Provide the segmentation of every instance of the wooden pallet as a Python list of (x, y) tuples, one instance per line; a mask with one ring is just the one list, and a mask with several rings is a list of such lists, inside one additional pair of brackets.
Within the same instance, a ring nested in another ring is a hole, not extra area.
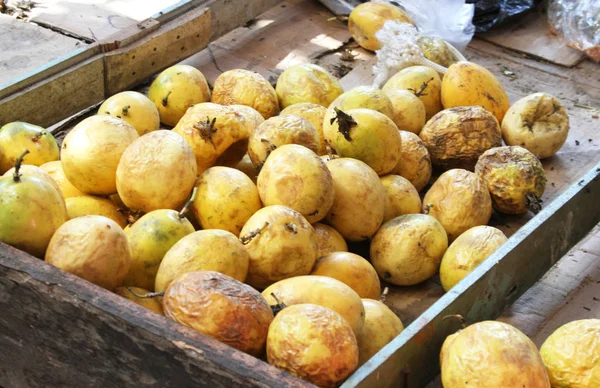
[[(595, 130), (600, 121), (594, 118), (595, 111), (582, 107), (600, 100), (600, 82), (595, 75), (598, 66), (587, 61), (568, 69), (522, 57), (480, 40), (473, 40), (466, 53), (467, 58), (485, 66), (501, 80), (512, 102), (532, 92), (543, 91), (553, 94), (562, 100), (570, 116), (572, 129), (566, 144), (556, 156), (543, 162), (549, 181), (544, 197), (545, 208), (535, 217), (493, 217), (493, 223), (511, 237), (506, 244), (451, 291), (445, 295), (437, 278), (414, 287), (392, 287), (386, 302), (407, 326), (406, 330), (349, 378), (343, 387), (423, 386), (437, 374), (439, 349), (444, 338), (458, 328), (456, 322), (442, 320), (447, 314), (462, 314), (469, 322), (495, 318), (538, 279), (600, 221), (599, 186), (600, 139)], [(0, 369), (0, 386), (138, 386), (143, 383), (149, 386), (309, 386), (303, 382), (187, 328), (151, 313), (108, 292), (0, 243), (0, 308), (11, 313), (0, 319), (0, 348), (8, 350), (0, 355), (0, 365), (14, 365), (13, 373)], [(107, 57), (123, 55), (131, 63), (132, 50), (176, 28), (175, 20), (195, 21), (205, 28), (199, 48), (208, 47), (183, 61), (201, 69), (211, 84), (221, 72), (234, 68), (254, 70), (273, 80), (283, 69), (300, 62), (315, 62), (341, 77), (345, 90), (372, 82), (373, 55), (352, 46), (346, 26), (337, 20), (330, 21), (331, 13), (316, 1), (304, 0), (272, 1), (267, 12), (244, 26), (224, 35), (226, 31), (251, 19), (238, 17), (227, 27), (215, 21), (224, 11), (214, 12), (217, 6), (225, 7), (230, 1), (182, 1), (181, 9), (173, 8), (170, 21), (156, 17), (150, 28), (157, 29), (117, 48), (77, 61), (76, 54), (57, 64), (62, 70), (50, 76), (52, 66), (20, 82), (28, 87), (0, 95), (0, 115), (25, 95), (38, 99), (37, 94), (52, 86), (91, 63), (94, 56), (100, 56), (103, 69), (97, 85), (103, 91), (66, 110), (55, 109), (55, 102), (46, 102), (47, 113), (43, 116), (33, 110), (19, 112), (18, 119), (29, 121), (34, 118), (55, 124), (68, 116), (100, 101), (112, 92), (132, 87), (133, 83), (120, 77), (107, 77)], [(53, 127), (59, 140), (78, 120), (95, 111), (91, 109)], [(348, 47), (358, 54), (354, 62), (341, 62), (340, 51)], [(256, 4), (256, 10), (269, 4), (264, 0), (245, 2)], [(503, 74), (508, 69), (517, 76), (509, 78)], [(165, 44), (174, 43), (172, 34)], [(62, 373), (50, 373), (58, 367)]]

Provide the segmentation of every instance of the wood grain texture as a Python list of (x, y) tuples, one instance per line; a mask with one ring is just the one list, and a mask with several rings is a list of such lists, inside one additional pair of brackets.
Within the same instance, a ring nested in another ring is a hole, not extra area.
[(0, 308), (3, 313), (0, 318), (0, 386), (13, 388), (62, 387), (228, 387), (236, 386), (255, 387), (287, 386), (300, 388), (312, 386), (284, 373), (253, 357), (245, 354), (146, 309), (121, 297), (65, 272), (0, 242)]
[(563, 66), (570, 67), (574, 66), (586, 57), (585, 55), (577, 51), (566, 46), (566, 43), (562, 37), (554, 35), (550, 32), (547, 16), (547, 11), (541, 6), (508, 23), (504, 23), (488, 32), (476, 34), (479, 38), (493, 43), (499, 46), (527, 54)]
[(43, 65), (72, 51), (86, 46), (86, 44), (80, 41), (30, 23), (25, 23), (10, 16), (0, 14), (0, 85), (7, 84), (13, 80)]

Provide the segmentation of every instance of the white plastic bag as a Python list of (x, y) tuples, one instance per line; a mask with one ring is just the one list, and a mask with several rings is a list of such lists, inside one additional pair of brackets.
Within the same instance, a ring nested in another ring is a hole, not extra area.
[(600, 61), (600, 0), (551, 0), (548, 9), (548, 16), (551, 28), (554, 33), (561, 33), (567, 42), (568, 46), (584, 53), (597, 62)]

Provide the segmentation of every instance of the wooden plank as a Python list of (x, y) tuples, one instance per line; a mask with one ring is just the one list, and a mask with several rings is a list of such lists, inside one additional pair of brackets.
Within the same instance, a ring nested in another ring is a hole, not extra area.
[(537, 57), (562, 66), (572, 67), (585, 58), (585, 55), (566, 46), (566, 42), (560, 37), (552, 34), (549, 29), (547, 15), (547, 11), (542, 7), (538, 7), (510, 23), (505, 23), (495, 28), (488, 32), (476, 34), (482, 39), (503, 47)]
[(23, 75), (45, 64), (49, 61), (56, 59), (75, 50), (85, 48), (86, 44), (77, 40), (40, 27), (34, 24), (27, 23), (0, 13), (0, 53), (2, 53), (0, 61), (0, 85), (6, 84)]
[(18, 388), (57, 387), (74, 388), (94, 386), (115, 387), (227, 387), (236, 386), (255, 387), (284, 386), (300, 388), (312, 386), (253, 357), (238, 351), (79, 278), (0, 242), (0, 309), (4, 312), (0, 317), (0, 386)]
[(600, 195), (600, 164), (585, 175), (581, 183), (573, 185), (510, 238), (507, 242), (457, 285), (435, 303), (411, 325), (350, 377), (341, 387), (423, 387), (439, 370), (439, 352), (444, 339), (460, 327), (454, 320), (443, 320), (446, 315), (459, 314), (466, 318), (469, 323), (498, 317), (504, 308), (524, 292), (600, 221), (600, 204), (597, 199)]
[(41, 81), (7, 97), (0, 99), (0, 116), (2, 124), (19, 120), (46, 127), (56, 123), (56, 121), (74, 114), (84, 108), (104, 99), (104, 62), (100, 56), (96, 56), (77, 65)]
[(209, 42), (210, 34), (211, 14), (207, 8), (198, 8), (174, 20), (161, 25), (158, 29), (131, 44), (105, 54), (105, 92), (108, 96), (127, 89), (137, 84), (176, 62), (181, 60), (204, 48)]

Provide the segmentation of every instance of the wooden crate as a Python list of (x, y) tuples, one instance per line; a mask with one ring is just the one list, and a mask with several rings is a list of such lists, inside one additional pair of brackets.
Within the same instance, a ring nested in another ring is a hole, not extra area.
[[(0, 387), (158, 386), (292, 386), (311, 386), (258, 360), (160, 316), (0, 242), (0, 310), (6, 313), (0, 315)], [(443, 317), (461, 313), (469, 322), (495, 318), (538, 279), (600, 220), (599, 138), (595, 130), (591, 111), (573, 104), (588, 105), (600, 98), (600, 85), (595, 78), (593, 64), (583, 63), (578, 68), (564, 69), (507, 53), (483, 41), (473, 40), (466, 54), (468, 58), (489, 68), (503, 83), (512, 102), (534, 91), (546, 91), (564, 100), (573, 127), (566, 144), (558, 155), (543, 162), (548, 178), (543, 210), (534, 217), (503, 217), (495, 215), (491, 222), (511, 237), (507, 243), (446, 295), (436, 278), (414, 287), (392, 287), (386, 302), (408, 327), (344, 383), (343, 387), (422, 387), (438, 373), (438, 352), (445, 337), (458, 329), (458, 324)], [(235, 14), (231, 0), (185, 1), (145, 22), (149, 32), (136, 28), (68, 56), (0, 90), (0, 116), (2, 121), (22, 120), (52, 127), (59, 141), (80, 119), (96, 111), (91, 107), (115, 92), (131, 88), (166, 67), (183, 59), (203, 71), (210, 83), (224, 70), (244, 68), (262, 73), (267, 79), (277, 76), (281, 70), (300, 62), (315, 62), (335, 73), (346, 73), (341, 80), (345, 89), (371, 82), (372, 54), (350, 46), (348, 29), (315, 0), (246, 0), (243, 15)], [(175, 46), (183, 53), (155, 61), (153, 45)], [(339, 61), (340, 52), (349, 46), (358, 55), (356, 61), (349, 63)], [(269, 9), (244, 27), (224, 34)], [(502, 73), (507, 69), (516, 74), (516, 79), (506, 78)], [(135, 75), (123, 71), (135, 67)], [(183, 39), (185, 51), (178, 45)]]

